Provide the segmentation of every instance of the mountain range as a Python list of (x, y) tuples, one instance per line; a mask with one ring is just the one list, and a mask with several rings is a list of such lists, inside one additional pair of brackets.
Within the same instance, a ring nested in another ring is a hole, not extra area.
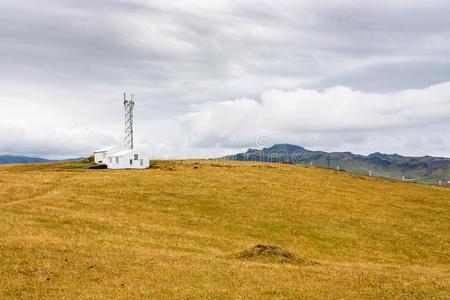
[(343, 170), (350, 172), (409, 181), (432, 183), (450, 184), (450, 158), (444, 158), (427, 156), (419, 157), (408, 157), (395, 154), (384, 154), (377, 152), (367, 156), (355, 154), (348, 152), (334, 152), (312, 151), (299, 146), (288, 144), (277, 144), (271, 147), (260, 149), (250, 149), (246, 152), (228, 156), (224, 159), (244, 161), (275, 162), (280, 163), (303, 164), (310, 164), (322, 167)]
[(62, 160), (54, 160), (35, 157), (22, 156), (10, 155), (0, 155), (0, 164), (6, 164), (27, 163), (42, 163), (60, 161), (75, 161), (83, 159), (81, 158), (77, 158)]

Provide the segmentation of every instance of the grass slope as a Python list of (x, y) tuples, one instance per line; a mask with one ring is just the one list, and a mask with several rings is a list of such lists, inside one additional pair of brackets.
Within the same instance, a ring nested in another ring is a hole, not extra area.
[[(306, 166), (228, 162), (221, 163), (185, 161), (181, 164), (174, 162), (160, 162), (157, 168), (140, 171), (85, 170), (82, 163), (68, 163), (0, 166), (0, 298), (194, 298), (297, 298), (448, 299), (450, 294), (450, 189), (424, 185), (396, 182)], [(259, 244), (275, 245), (290, 251), (296, 258), (314, 263), (301, 264), (267, 258), (240, 259), (238, 254)]]
[(335, 169), (339, 166), (340, 170), (366, 175), (370, 173), (374, 176), (402, 180), (403, 178), (407, 181), (436, 184), (441, 180), (442, 184), (449, 186), (450, 174), (450, 159), (429, 156), (419, 157), (407, 157), (395, 154), (391, 154), (373, 153), (367, 156), (354, 154), (350, 152), (333, 152), (329, 153), (321, 151), (311, 151), (295, 145), (287, 144), (276, 144), (274, 146), (260, 150), (256, 149), (249, 149), (247, 152), (234, 155), (226, 156), (227, 159), (241, 161), (280, 162), (285, 162), (299, 164), (308, 164)]

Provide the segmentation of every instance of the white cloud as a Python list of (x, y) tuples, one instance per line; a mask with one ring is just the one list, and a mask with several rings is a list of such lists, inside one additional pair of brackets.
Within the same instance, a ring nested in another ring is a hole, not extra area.
[(407, 90), (386, 94), (358, 92), (346, 87), (339, 86), (320, 91), (308, 89), (296, 89), (291, 91), (269, 90), (263, 93), (259, 100), (245, 98), (233, 100), (207, 103), (195, 106), (193, 111), (178, 118), (185, 135), (188, 135), (193, 145), (204, 147), (220, 146), (225, 147), (242, 147), (255, 144), (258, 134), (268, 135), (273, 143), (291, 143), (327, 149), (349, 147), (345, 150), (357, 149), (363, 153), (371, 150), (392, 152), (397, 151), (407, 154), (423, 154), (425, 150), (435, 154), (450, 155), (446, 147), (450, 146), (447, 136), (450, 126), (449, 121), (450, 111), (450, 81), (418, 90)]
[[(261, 97), (256, 99), (242, 98), (233, 100), (215, 101), (192, 105), (189, 112), (157, 120), (148, 120), (139, 111), (139, 105), (136, 106), (136, 144), (151, 150), (153, 157), (167, 158), (180, 157), (205, 157), (218, 156), (244, 150), (248, 147), (261, 147), (276, 143), (292, 143), (315, 149), (331, 151), (353, 151), (366, 154), (377, 151), (410, 155), (433, 155), (450, 156), (450, 142), (447, 136), (450, 129), (450, 81), (423, 89), (405, 90), (392, 93), (372, 93), (357, 91), (341, 86), (329, 88), (322, 91), (302, 88), (291, 90), (272, 89), (262, 93)], [(59, 157), (85, 155), (99, 147), (120, 142), (122, 135), (122, 108), (119, 102), (112, 105), (117, 111), (114, 126), (98, 126), (77, 115), (71, 118), (61, 118), (51, 119), (52, 111), (48, 114), (43, 113), (42, 117), (48, 116), (49, 120), (42, 120), (35, 126), (28, 120), (18, 120), (22, 125), (15, 123), (13, 118), (8, 122), (0, 123), (0, 152)], [(101, 106), (94, 106), (102, 116)], [(26, 114), (31, 116), (32, 110)]]
[(99, 133), (86, 128), (64, 128), (64, 130), (57, 130), (50, 128), (45, 129), (39, 128), (23, 128), (11, 123), (0, 122), (0, 153), (11, 153), (21, 155), (39, 156), (45, 158), (70, 158), (90, 155), (95, 149), (100, 148), (105, 145), (117, 144), (116, 140), (105, 134)]

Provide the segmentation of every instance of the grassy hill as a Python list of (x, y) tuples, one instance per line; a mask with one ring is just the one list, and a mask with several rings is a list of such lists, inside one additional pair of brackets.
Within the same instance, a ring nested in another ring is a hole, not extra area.
[(450, 158), (433, 157), (429, 156), (417, 157), (408, 157), (395, 154), (391, 154), (373, 153), (367, 156), (355, 154), (348, 152), (335, 152), (311, 151), (299, 146), (287, 144), (278, 144), (271, 147), (260, 149), (249, 149), (247, 152), (234, 155), (227, 156), (226, 159), (241, 161), (280, 162), (284, 162), (296, 164), (312, 164), (323, 167), (336, 169), (338, 167), (343, 170), (366, 175), (371, 174), (378, 177), (382, 177), (400, 180), (404, 178), (407, 181), (411, 181), (437, 184), (440, 180), (442, 184), (450, 184)]
[(136, 171), (86, 170), (81, 162), (0, 166), (0, 298), (178, 298), (185, 299), (208, 298), (295, 298), (448, 299), (450, 294), (450, 188), (399, 182), (307, 166), (242, 162), (170, 161), (154, 164), (152, 169)]

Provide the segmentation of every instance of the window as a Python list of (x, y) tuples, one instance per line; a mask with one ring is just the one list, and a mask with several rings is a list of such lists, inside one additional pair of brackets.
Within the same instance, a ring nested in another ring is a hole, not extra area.
[(119, 157), (115, 157), (117, 158), (114, 160), (116, 160), (116, 164), (120, 163), (119, 162)]
[(138, 154), (134, 154), (134, 160), (136, 160), (137, 162), (138, 158)]
[(130, 165), (134, 164), (133, 163), (133, 160), (131, 158), (130, 160)]
[(112, 159), (113, 158), (109, 157), (109, 163), (112, 163)]
[(140, 166), (143, 166), (143, 159), (140, 159)]

